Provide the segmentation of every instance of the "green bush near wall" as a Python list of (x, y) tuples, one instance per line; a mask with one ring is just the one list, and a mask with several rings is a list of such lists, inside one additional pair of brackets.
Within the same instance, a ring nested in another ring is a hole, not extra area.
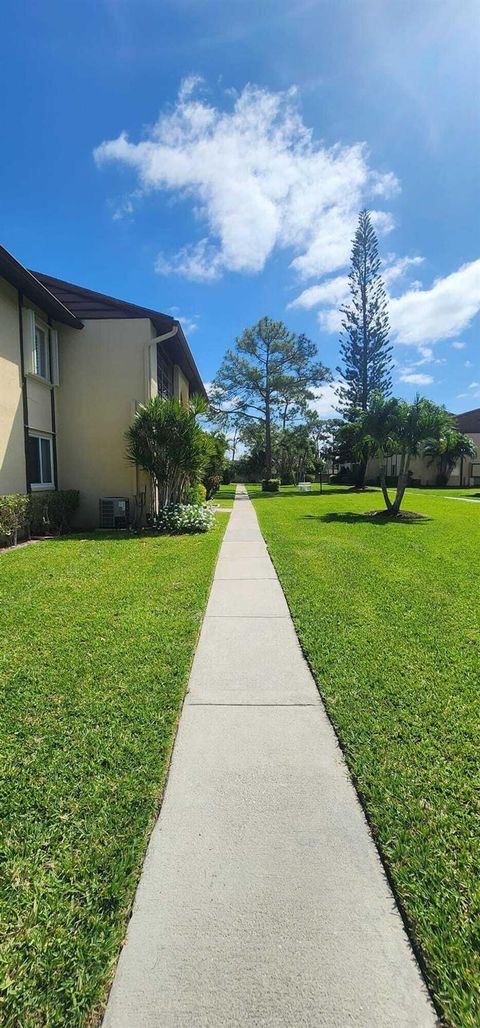
[(73, 516), (79, 506), (79, 490), (57, 490), (32, 493), (30, 497), (30, 512), (29, 521), (31, 534), (63, 534), (70, 529)]
[(15, 545), (20, 535), (63, 534), (70, 530), (73, 516), (79, 505), (79, 490), (56, 490), (54, 491), (41, 491), (30, 494), (13, 494), (0, 496), (0, 546), (3, 540), (8, 545)]
[(262, 490), (264, 492), (278, 492), (279, 490), (280, 483), (279, 479), (269, 479), (267, 480), (263, 480), (261, 484)]
[(29, 521), (29, 496), (21, 494), (12, 494), (0, 496), (0, 544), (3, 538), (10, 545), (16, 545), (19, 533), (27, 530)]

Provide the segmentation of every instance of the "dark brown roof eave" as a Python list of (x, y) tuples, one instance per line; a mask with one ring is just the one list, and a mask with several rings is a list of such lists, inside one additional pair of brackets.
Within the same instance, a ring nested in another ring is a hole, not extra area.
[(480, 433), (480, 408), (477, 408), (454, 415), (458, 430), (465, 434), (473, 433), (476, 434)]
[(22, 265), (4, 247), (0, 245), (0, 276), (4, 278), (46, 313), (51, 316), (53, 320), (77, 329), (83, 329), (83, 322), (78, 318), (31, 272)]
[(180, 323), (170, 315), (128, 302), (97, 291), (46, 275), (36, 271), (35, 274), (45, 286), (57, 294), (85, 321), (101, 319), (130, 318), (148, 318), (155, 327), (156, 333), (160, 336), (170, 332), (173, 327), (177, 325), (177, 334), (166, 341), (166, 346), (175, 362), (180, 366), (190, 383), (192, 391), (206, 398), (207, 394), (187, 341)]
[(178, 331), (176, 337), (180, 344), (183, 360), (178, 361), (180, 366), (184, 365), (183, 370), (187, 372), (186, 376), (190, 382), (191, 392), (195, 393), (208, 401), (207, 393), (185, 336), (180, 322), (175, 322), (178, 326)]

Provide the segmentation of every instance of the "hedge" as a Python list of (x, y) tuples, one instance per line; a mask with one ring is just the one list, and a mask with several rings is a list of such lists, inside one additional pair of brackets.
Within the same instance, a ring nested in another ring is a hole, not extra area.
[(0, 539), (4, 537), (9, 545), (16, 545), (19, 532), (28, 530), (29, 521), (29, 496), (21, 494), (12, 494), (0, 496)]
[(15, 494), (0, 496), (0, 539), (4, 537), (9, 545), (16, 545), (19, 533), (39, 535), (40, 534), (62, 534), (70, 530), (72, 517), (79, 505), (79, 492), (75, 490), (57, 490), (53, 491), (39, 491), (29, 495), (21, 494)]

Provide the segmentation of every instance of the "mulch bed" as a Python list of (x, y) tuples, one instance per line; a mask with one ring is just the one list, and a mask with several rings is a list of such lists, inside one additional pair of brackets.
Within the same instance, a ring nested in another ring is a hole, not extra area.
[(419, 513), (405, 510), (400, 510), (397, 514), (392, 514), (386, 509), (365, 512), (365, 517), (374, 518), (380, 520), (411, 521), (419, 521), (423, 520), (427, 521), (431, 519), (424, 515)]

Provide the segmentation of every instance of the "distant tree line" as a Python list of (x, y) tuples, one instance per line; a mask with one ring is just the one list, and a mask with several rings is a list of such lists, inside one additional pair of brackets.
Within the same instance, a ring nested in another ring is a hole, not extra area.
[[(341, 307), (342, 323), (338, 390), (338, 418), (320, 419), (313, 406), (317, 389), (332, 381), (332, 373), (318, 357), (316, 345), (304, 335), (291, 332), (284, 323), (264, 317), (235, 340), (233, 348), (228, 349), (212, 385), (210, 396), (210, 418), (229, 440), (231, 463), (225, 474), (248, 480), (278, 476), (285, 485), (348, 465), (352, 487), (364, 490), (369, 459), (376, 456), (381, 470), (379, 474), (387, 515), (398, 515), (409, 478), (412, 459), (420, 453), (439, 468), (439, 482), (446, 482), (458, 458), (476, 455), (472, 441), (456, 431), (453, 419), (444, 408), (419, 395), (412, 403), (391, 397), (393, 360), (390, 340), (387, 296), (382, 279), (378, 245), (369, 212), (362, 210), (352, 246), (349, 302)], [(385, 470), (386, 457), (398, 454), (399, 472), (394, 498), (388, 492)]]

